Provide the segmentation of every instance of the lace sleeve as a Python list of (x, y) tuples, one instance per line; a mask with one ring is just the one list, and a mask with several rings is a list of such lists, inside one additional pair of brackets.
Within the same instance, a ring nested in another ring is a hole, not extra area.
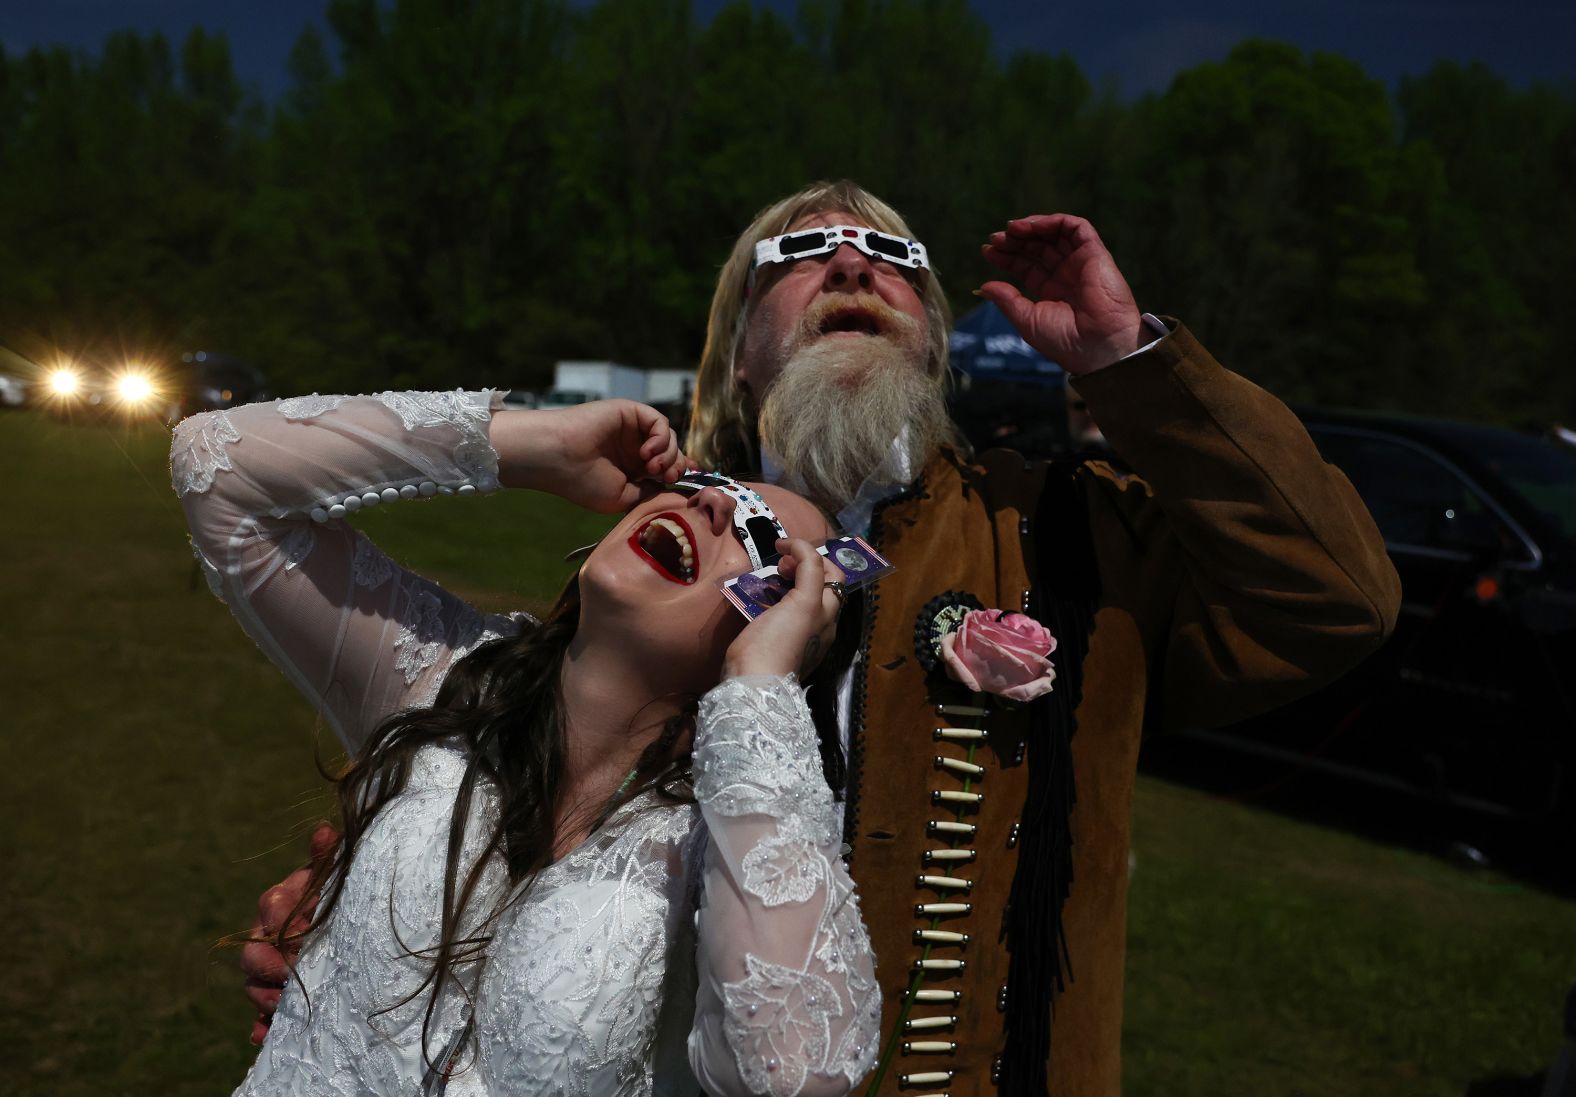
[(691, 1064), (705, 1091), (712, 1094), (828, 1095), (846, 1093), (874, 1066), (878, 1049), (881, 1004), (872, 951), (850, 879), (843, 864), (834, 803), (822, 773), (814, 728), (801, 690), (792, 677), (729, 679), (702, 700), (694, 751), (696, 792), (711, 840), (706, 853), (698, 946), (699, 985), (694, 1025), (689, 1040)]
[(175, 429), (171, 460), (172, 481), (188, 517), (194, 552), (213, 589), (266, 654), (313, 701), (352, 752), (384, 717), (400, 708), (429, 703), (451, 662), (484, 640), (517, 630), (510, 618), (483, 615), (435, 585), (402, 569), (340, 518), (357, 510), (425, 496), (473, 494), (497, 489), (497, 458), (486, 433), (497, 400), (489, 393), (388, 393), (367, 397), (311, 396), (195, 415)]

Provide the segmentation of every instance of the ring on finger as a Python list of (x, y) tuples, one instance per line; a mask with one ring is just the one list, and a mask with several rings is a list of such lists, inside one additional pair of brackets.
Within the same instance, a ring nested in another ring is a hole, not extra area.
[(847, 586), (843, 581), (829, 580), (823, 584), (824, 589), (829, 590), (836, 596), (840, 604), (845, 602), (847, 594)]

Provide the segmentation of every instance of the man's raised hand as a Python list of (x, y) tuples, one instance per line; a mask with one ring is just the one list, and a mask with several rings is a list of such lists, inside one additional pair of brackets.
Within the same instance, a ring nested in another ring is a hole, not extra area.
[(976, 292), (996, 304), (1033, 348), (1077, 376), (1106, 366), (1137, 349), (1142, 325), (1140, 314), (1128, 285), (1093, 226), (1086, 220), (1066, 214), (1049, 214), (1010, 220), (1005, 230), (993, 233), (982, 249), (985, 259), (1022, 284), (1023, 291), (1004, 281), (988, 281)]
[(590, 510), (607, 514), (627, 510), (662, 485), (674, 483), (688, 466), (676, 434), (667, 418), (655, 409), (635, 401), (618, 399), (596, 401), (557, 410), (500, 412), (493, 417), (489, 438), (499, 455), (501, 482), (510, 487), (522, 487), (549, 492)]

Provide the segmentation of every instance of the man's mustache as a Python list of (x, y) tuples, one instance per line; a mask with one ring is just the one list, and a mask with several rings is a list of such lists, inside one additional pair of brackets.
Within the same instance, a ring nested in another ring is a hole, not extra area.
[(803, 346), (833, 331), (863, 331), (872, 336), (888, 338), (900, 343), (911, 338), (919, 326), (914, 318), (894, 308), (876, 294), (861, 292), (853, 294), (833, 294), (819, 297), (805, 310), (791, 336), (789, 350)]

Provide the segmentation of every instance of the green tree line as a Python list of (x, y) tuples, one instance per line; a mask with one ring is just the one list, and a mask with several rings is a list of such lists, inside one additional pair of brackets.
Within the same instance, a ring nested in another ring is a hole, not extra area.
[(496, 383), (543, 388), (556, 358), (606, 357), (646, 366), (689, 366), (698, 355), (713, 278), (738, 230), (763, 203), (813, 178), (850, 176), (888, 198), (912, 220), (960, 311), (987, 272), (977, 245), (1009, 215), (1067, 209), (1095, 221), (1147, 309), (1181, 316), (1225, 362), (1294, 401), (1426, 411), (1509, 421), (1576, 417), (1576, 372), (1563, 368), (1562, 295), (1576, 280), (1576, 95), (1569, 86), (1517, 89), (1483, 66), (1443, 63), (1389, 91), (1350, 60), (1260, 39), (1179, 75), (1166, 91), (1129, 100), (1093, 84), (1069, 55), (1003, 51), (963, 0), (803, 0), (793, 21), (739, 1), (702, 24), (686, 0), (606, 0), (589, 7), (553, 0), (331, 0), (325, 35), (307, 28), (290, 54), (290, 88), (268, 105), (238, 82), (225, 38), (197, 29), (176, 48), (159, 35), (114, 34), (95, 57), (59, 48), (0, 53), (0, 343), (29, 361), (132, 353), (160, 360), (200, 346), (256, 361), (283, 392)]

